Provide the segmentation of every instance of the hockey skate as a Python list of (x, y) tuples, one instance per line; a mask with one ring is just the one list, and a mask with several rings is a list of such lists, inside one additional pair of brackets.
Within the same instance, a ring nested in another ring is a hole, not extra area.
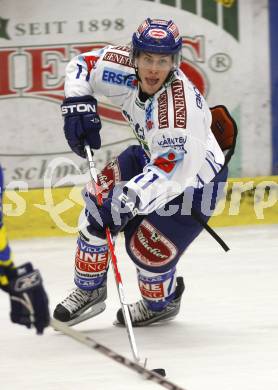
[[(173, 319), (179, 312), (180, 308), (181, 298), (185, 288), (184, 283), (182, 277), (178, 277), (177, 280), (176, 295), (175, 299), (171, 302), (161, 311), (153, 311), (148, 308), (145, 303), (143, 299), (133, 304), (129, 304), (128, 307), (130, 314), (132, 325), (135, 327), (147, 326), (156, 323)], [(125, 325), (124, 317), (121, 309), (119, 309), (117, 313), (117, 320), (114, 325)]]
[(76, 288), (60, 303), (56, 307), (53, 314), (53, 317), (58, 320), (65, 323), (69, 326), (75, 325), (99, 314), (105, 310), (106, 306), (104, 302), (107, 297), (107, 288), (106, 283), (104, 285), (92, 291), (88, 291)]

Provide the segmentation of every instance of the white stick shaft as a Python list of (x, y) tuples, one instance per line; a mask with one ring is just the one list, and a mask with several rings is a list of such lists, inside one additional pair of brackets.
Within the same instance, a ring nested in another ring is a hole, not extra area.
[[(126, 328), (131, 349), (135, 361), (140, 362), (140, 360), (133, 330), (132, 323), (129, 312), (127, 302), (126, 304), (124, 290), (123, 286), (117, 265), (117, 261), (115, 253), (115, 249), (113, 245), (112, 237), (109, 229), (106, 229), (106, 234), (109, 248), (111, 253), (111, 257), (114, 257), (112, 262), (115, 276), (115, 280), (122, 310), (126, 326)], [(85, 150), (87, 158), (89, 165), (90, 174), (93, 181), (95, 193), (97, 197), (97, 184), (98, 180), (97, 173), (95, 165), (93, 158), (93, 154), (89, 145), (85, 145)]]

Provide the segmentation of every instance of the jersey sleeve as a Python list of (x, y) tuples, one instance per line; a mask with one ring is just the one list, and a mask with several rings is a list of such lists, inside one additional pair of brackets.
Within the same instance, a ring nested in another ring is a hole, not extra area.
[(102, 49), (80, 54), (72, 59), (66, 67), (65, 90), (65, 96), (68, 97), (90, 95), (97, 97), (101, 97), (108, 98), (111, 102), (117, 106), (121, 106), (128, 94), (136, 86), (133, 83), (135, 79), (135, 72), (129, 58), (128, 48), (120, 47), (107, 46)]
[(97, 64), (101, 57), (105, 49), (102, 49), (81, 54), (73, 58), (68, 64), (66, 68), (66, 75), (64, 88), (66, 97), (80, 96), (89, 95), (93, 95), (94, 93), (92, 86), (91, 78), (93, 77), (93, 71), (96, 75), (98, 67)]

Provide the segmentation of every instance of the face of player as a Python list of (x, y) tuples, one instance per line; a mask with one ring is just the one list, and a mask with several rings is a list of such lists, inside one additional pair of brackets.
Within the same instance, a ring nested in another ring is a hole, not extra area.
[(169, 73), (173, 67), (173, 59), (171, 55), (161, 54), (157, 54), (142, 52), (140, 52), (137, 58), (137, 64), (138, 72), (140, 79), (140, 84), (142, 91), (150, 95), (155, 94), (161, 87), (167, 78)]

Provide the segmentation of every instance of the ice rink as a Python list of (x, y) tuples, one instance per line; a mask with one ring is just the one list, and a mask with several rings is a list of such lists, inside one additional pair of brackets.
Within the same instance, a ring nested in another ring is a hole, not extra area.
[[(148, 368), (165, 367), (168, 378), (187, 390), (278, 390), (278, 225), (267, 226), (224, 228), (216, 230), (232, 249), (227, 255), (213, 238), (205, 232), (197, 239), (180, 261), (178, 271), (184, 277), (186, 285), (180, 315), (173, 321), (163, 325), (134, 330), (141, 359), (148, 358)], [(0, 390), (74, 390), (78, 389), (107, 390), (143, 390), (164, 388), (154, 383), (143, 379), (139, 375), (104, 356), (49, 328), (43, 337), (35, 336), (34, 332), (20, 326), (11, 324), (9, 320), (9, 305), (7, 297), (2, 292), (0, 302), (1, 331), (0, 336)], [(50, 300), (51, 310), (72, 289), (73, 261), (75, 249), (75, 238), (50, 238), (46, 239), (18, 240), (11, 242), (17, 265), (30, 259), (41, 271)], [(99, 316), (75, 327), (99, 342), (132, 359), (125, 329), (112, 326), (119, 304), (112, 269), (109, 276), (109, 293), (106, 311)], [(123, 239), (117, 240), (117, 251), (120, 271), (122, 275), (127, 299), (132, 302), (139, 297), (134, 266), (125, 253)]]

